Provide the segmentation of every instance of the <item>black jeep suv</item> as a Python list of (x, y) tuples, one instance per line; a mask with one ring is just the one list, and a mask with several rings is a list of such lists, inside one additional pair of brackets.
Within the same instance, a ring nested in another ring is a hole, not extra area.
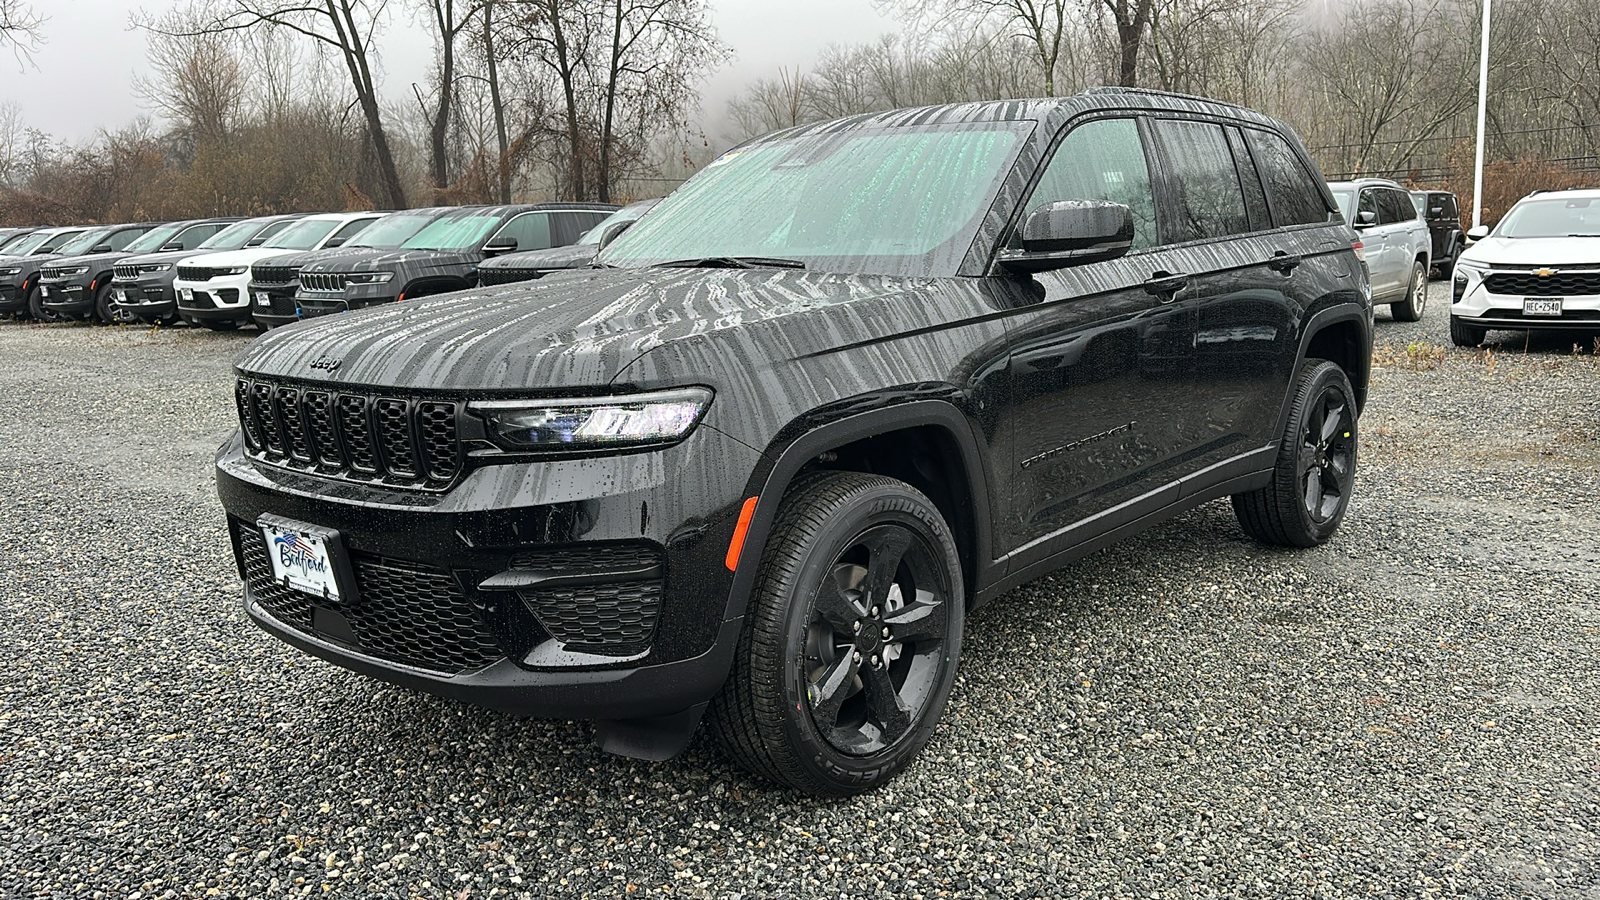
[(0, 317), (13, 316), (20, 318), (31, 318), (33, 306), (39, 301), (38, 277), (42, 266), (80, 239), (88, 229), (82, 226), (38, 229), (8, 244), (5, 253), (0, 255)]
[(758, 774), (819, 794), (848, 794), (884, 783), (928, 743), (954, 680), (966, 611), (1076, 558), (1204, 502), (1230, 496), (1243, 530), (1267, 544), (1310, 547), (1332, 536), (1350, 501), (1371, 351), (1372, 306), (1349, 230), (1298, 140), (1279, 122), (1235, 106), (1146, 91), (1100, 89), (1066, 99), (989, 102), (881, 113), (791, 129), (746, 143), (707, 166), (607, 249), (594, 270), (396, 304), (261, 336), (236, 361), (239, 429), (217, 452), (217, 478), (252, 619), (302, 650), (387, 681), (527, 714), (594, 719), (605, 750), (659, 760), (682, 750), (705, 712), (728, 752)]
[(1414, 206), (1429, 227), (1431, 238), (1431, 257), (1433, 268), (1441, 278), (1450, 279), (1456, 262), (1465, 247), (1464, 234), (1462, 229), (1456, 195), (1450, 191), (1432, 190), (1412, 190), (1410, 194)]
[(258, 246), (301, 218), (304, 214), (287, 214), (236, 220), (213, 220), (230, 223), (196, 243), (191, 240), (191, 232), (187, 231), (167, 245), (178, 244), (175, 248), (119, 259), (116, 264), (112, 284), (111, 308), (115, 317), (125, 320), (136, 320), (151, 324), (176, 324), (179, 320), (174, 284), (177, 262), (200, 253), (222, 252)]
[(296, 297), (301, 319), (464, 289), (476, 284), (476, 267), (481, 261), (501, 253), (558, 246), (574, 242), (586, 231), (618, 209), (612, 204), (547, 203), (500, 206), (463, 207), (433, 221), (393, 250), (378, 249), (309, 263), (301, 269)]

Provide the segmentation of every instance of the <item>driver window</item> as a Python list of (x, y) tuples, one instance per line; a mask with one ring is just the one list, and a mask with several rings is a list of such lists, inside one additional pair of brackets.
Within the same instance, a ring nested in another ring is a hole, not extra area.
[(1374, 188), (1361, 191), (1355, 222), (1360, 223), (1365, 213), (1371, 213), (1372, 217), (1367, 220), (1370, 224), (1378, 224), (1381, 220), (1378, 202), (1378, 193)]
[(1024, 208), (1029, 213), (1042, 206), (1062, 200), (1104, 200), (1124, 204), (1130, 208), (1135, 228), (1132, 250), (1155, 246), (1157, 235), (1154, 198), (1143, 146), (1135, 119), (1101, 119), (1085, 123), (1075, 128), (1061, 141)]

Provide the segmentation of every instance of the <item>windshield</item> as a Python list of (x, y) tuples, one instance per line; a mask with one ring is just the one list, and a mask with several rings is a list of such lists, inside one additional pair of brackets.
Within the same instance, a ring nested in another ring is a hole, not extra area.
[(155, 250), (164, 244), (171, 237), (179, 232), (183, 227), (183, 223), (176, 223), (158, 227), (147, 232), (125, 247), (123, 251), (131, 255)]
[(396, 213), (378, 220), (362, 231), (359, 236), (348, 242), (345, 246), (388, 250), (397, 249), (408, 239), (414, 236), (426, 225), (438, 216), (434, 213)]
[(1494, 236), (1509, 238), (1544, 238), (1577, 236), (1600, 237), (1600, 201), (1586, 198), (1552, 198), (1543, 200), (1533, 200), (1517, 204), (1496, 227)]
[(0, 240), (0, 254), (5, 254), (10, 252), (9, 248), (21, 245), (31, 234), (24, 232), (19, 233), (8, 236)]
[(235, 223), (220, 231), (199, 245), (196, 250), (229, 250), (242, 248), (246, 242), (265, 227), (269, 223), (262, 219), (247, 219)]
[(621, 209), (604, 219), (585, 233), (576, 241), (576, 245), (597, 245), (611, 226), (634, 221), (654, 207), (655, 202), (650, 203), (634, 205)]
[(476, 247), (486, 238), (490, 231), (500, 224), (505, 216), (501, 214), (476, 212), (464, 212), (439, 218), (401, 244), (401, 249), (452, 250)]
[(265, 249), (311, 250), (341, 224), (339, 220), (307, 219), (295, 223), (261, 245)]
[(52, 237), (55, 233), (46, 231), (39, 231), (24, 236), (7, 249), (7, 253), (11, 255), (24, 256), (30, 255), (40, 246)]
[(58, 255), (68, 257), (82, 254), (101, 241), (113, 230), (109, 226), (85, 232), (77, 237), (60, 246), (58, 250)]
[(812, 268), (883, 274), (955, 274), (1030, 122), (884, 128), (858, 127), (762, 141), (722, 155), (620, 236), (603, 254), (604, 264), (643, 265), (713, 257), (767, 257), (802, 261)]
[(1354, 201), (1354, 192), (1336, 191), (1332, 192), (1341, 215), (1348, 224), (1351, 220), (1351, 208)]

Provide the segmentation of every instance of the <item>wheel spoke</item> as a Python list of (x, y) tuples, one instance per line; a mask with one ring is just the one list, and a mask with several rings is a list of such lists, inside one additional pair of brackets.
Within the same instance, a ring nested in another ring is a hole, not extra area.
[(1345, 410), (1344, 404), (1333, 405), (1331, 398), (1325, 411), (1325, 416), (1321, 429), (1321, 441), (1325, 443), (1333, 439), (1339, 429)]
[(815, 609), (835, 632), (844, 635), (852, 635), (854, 624), (865, 616), (866, 611), (858, 590), (848, 588), (842, 583), (840, 578), (831, 578), (820, 587), (816, 600)]
[(881, 530), (868, 545), (869, 553), (863, 600), (866, 606), (883, 608), (889, 591), (898, 573), (901, 561), (911, 542), (911, 534), (901, 527)]
[(1322, 467), (1316, 465), (1307, 471), (1304, 492), (1304, 503), (1307, 510), (1315, 513), (1320, 510), (1322, 489), (1321, 484)]
[(1341, 485), (1348, 476), (1349, 472), (1349, 460), (1344, 454), (1334, 454), (1329, 457), (1328, 464), (1328, 468), (1332, 470), (1334, 477), (1337, 478)]
[(845, 700), (854, 693), (855, 676), (860, 667), (853, 652), (846, 651), (839, 659), (825, 669), (821, 677), (808, 686), (808, 696), (811, 702), (812, 714), (819, 728), (829, 730), (836, 727), (840, 709)]
[(910, 712), (898, 692), (886, 668), (868, 666), (861, 669), (866, 695), (874, 716), (882, 728), (882, 738), (885, 743), (891, 743), (910, 728), (911, 721)]
[(917, 598), (892, 614), (885, 616), (883, 620), (890, 630), (890, 640), (895, 642), (916, 643), (944, 638), (946, 620), (944, 602), (929, 592), (919, 590)]
[(1313, 468), (1317, 465), (1318, 451), (1316, 445), (1310, 442), (1303, 442), (1300, 447), (1299, 456), (1299, 462), (1301, 469), (1306, 470)]

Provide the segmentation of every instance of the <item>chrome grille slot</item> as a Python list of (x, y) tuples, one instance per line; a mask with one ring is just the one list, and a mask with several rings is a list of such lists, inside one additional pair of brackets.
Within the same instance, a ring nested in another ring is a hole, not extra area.
[(139, 274), (137, 265), (119, 265), (114, 265), (114, 278), (118, 280), (136, 280)]

